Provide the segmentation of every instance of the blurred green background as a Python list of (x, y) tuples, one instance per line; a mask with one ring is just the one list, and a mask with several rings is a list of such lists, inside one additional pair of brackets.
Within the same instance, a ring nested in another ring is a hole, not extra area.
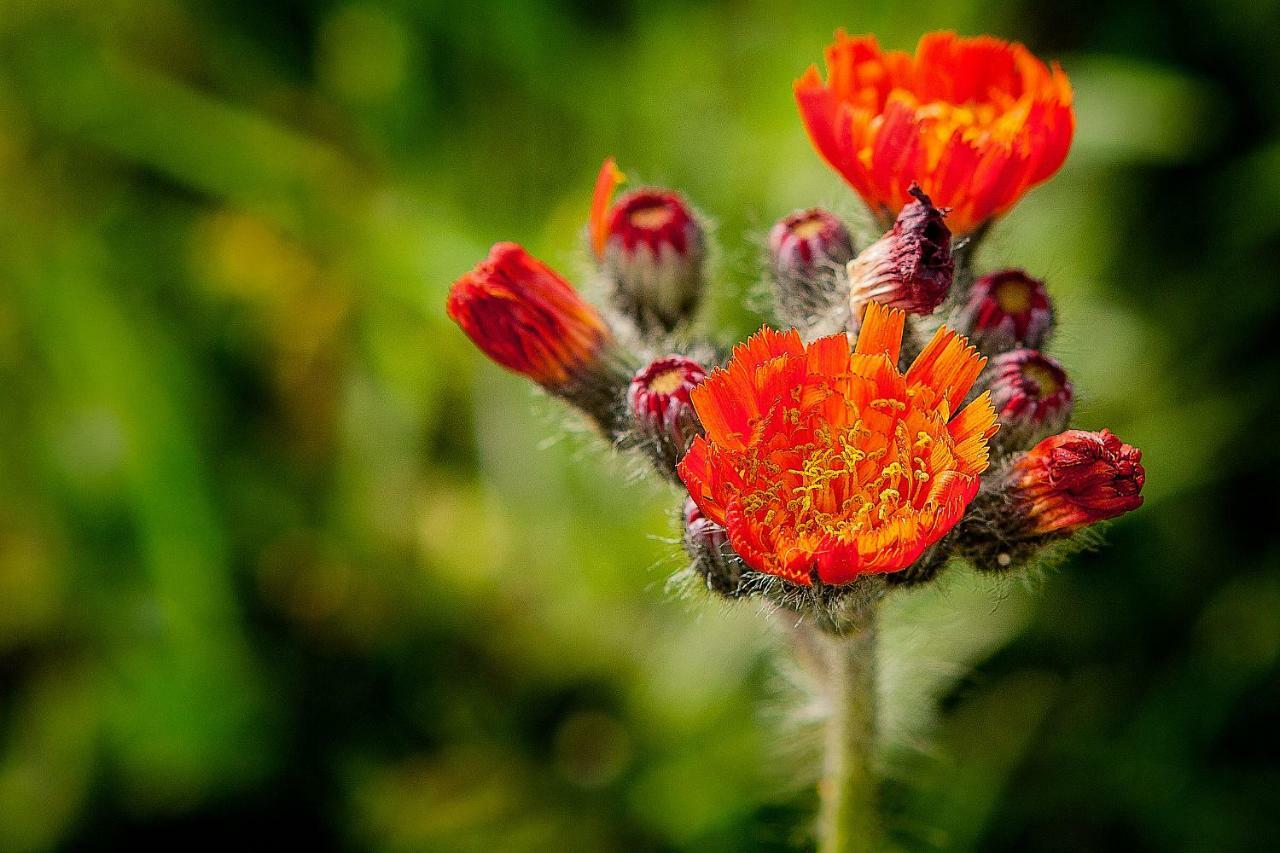
[(442, 313), (447, 286), (499, 239), (515, 239), (568, 273), (583, 270), (580, 235), (595, 171), (608, 153), (634, 178), (681, 187), (716, 221), (721, 251), (707, 326), (726, 342), (753, 330), (760, 235), (782, 213), (818, 202), (852, 214), (858, 203), (807, 146), (789, 85), (842, 25), (902, 48), (936, 26), (1013, 37), (1064, 63), (1076, 87), (1080, 130), (1066, 168), (995, 229), (979, 262), (1020, 264), (1049, 279), (1063, 317), (1055, 349), (1078, 381), (1077, 425), (1109, 428), (1146, 451), (1148, 505), (1111, 528), (1108, 546), (1035, 583), (995, 583), (955, 573), (940, 587), (894, 600), (884, 643), (890, 825), (903, 849), (1220, 851), (1280, 846), (1280, 546), (1276, 546), (1277, 250), (1280, 246), (1280, 6), (1269, 0), (1129, 2), (1083, 12), (1069, 4), (943, 0), (934, 3), (592, 2), (2, 0), (0, 22), (0, 851), (269, 848), (410, 851), (749, 851), (803, 848), (811, 801), (804, 724), (780, 720), (793, 697), (770, 652), (775, 640), (754, 608), (675, 600), (663, 585), (676, 566), (671, 489), (635, 481), (583, 436), (558, 441), (560, 413), (478, 355)]

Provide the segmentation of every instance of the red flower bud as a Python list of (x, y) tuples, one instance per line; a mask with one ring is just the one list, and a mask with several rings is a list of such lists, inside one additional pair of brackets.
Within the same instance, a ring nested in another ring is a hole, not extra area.
[[(834, 214), (819, 208), (793, 212), (776, 223), (770, 231), (768, 242), (769, 259), (773, 274), (779, 318), (788, 326), (807, 327), (829, 316), (834, 308), (843, 308), (845, 302), (842, 279), (845, 267), (855, 254), (851, 235), (843, 223)], [(841, 311), (837, 328), (843, 328), (848, 317)]]
[(641, 332), (670, 331), (692, 314), (702, 295), (703, 283), (704, 237), (702, 228), (681, 196), (669, 190), (642, 189), (625, 194), (604, 214), (606, 223), (598, 253), (598, 260), (606, 278), (612, 285), (614, 302), (621, 313), (634, 321)]
[(859, 317), (867, 302), (874, 301), (915, 314), (930, 314), (946, 299), (952, 284), (955, 264), (951, 252), (951, 233), (943, 219), (944, 215), (916, 185), (909, 190), (916, 200), (903, 207), (891, 229), (848, 264), (851, 292), (851, 304), (855, 317)]
[(1007, 446), (1014, 445), (1025, 447), (1032, 442), (1065, 428), (1070, 417), (1073, 399), (1073, 389), (1064, 370), (1058, 362), (1033, 349), (1018, 349), (994, 357), (986, 368), (991, 399), (1003, 427), (996, 438)]
[(1141, 462), (1141, 451), (1122, 442), (1106, 429), (1099, 432), (1070, 430), (1043, 440), (1015, 462), (1008, 475), (1014, 501), (1024, 516), (1025, 534), (1069, 533), (1094, 523), (1118, 516), (1141, 506), (1145, 472)]
[(690, 401), (690, 392), (707, 377), (704, 368), (691, 359), (675, 354), (656, 360), (639, 371), (632, 380), (627, 395), (629, 410), (636, 429), (649, 446), (661, 468), (674, 476), (675, 466), (696, 436), (702, 434), (702, 428)]
[(690, 496), (685, 502), (683, 512), (685, 530), (684, 539), (685, 548), (692, 560), (694, 570), (703, 577), (709, 589), (729, 597), (735, 597), (742, 594), (742, 575), (747, 567), (733, 551), (729, 543), (726, 529), (704, 516)]
[(1044, 283), (1017, 269), (1007, 269), (982, 276), (973, 283), (958, 323), (960, 328), (968, 330), (970, 340), (984, 352), (997, 352), (1019, 346), (1037, 348), (1042, 346), (1053, 324), (1053, 309)]
[(612, 336), (598, 313), (558, 274), (514, 243), (494, 244), (487, 258), (452, 284), (447, 303), (447, 313), (482, 351), (497, 363), (552, 389), (560, 388), (591, 368)]

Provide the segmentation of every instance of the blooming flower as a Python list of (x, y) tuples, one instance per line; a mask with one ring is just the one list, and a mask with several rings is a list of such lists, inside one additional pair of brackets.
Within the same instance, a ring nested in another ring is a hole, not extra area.
[(848, 264), (851, 306), (854, 319), (858, 318), (867, 302), (874, 301), (915, 314), (930, 314), (945, 300), (953, 283), (955, 263), (951, 253), (951, 232), (943, 220), (943, 214), (916, 185), (909, 188), (914, 200), (903, 207), (890, 230)]
[(1042, 346), (1053, 324), (1054, 314), (1044, 282), (1016, 269), (1006, 269), (980, 276), (972, 285), (960, 316), (960, 326), (967, 330), (971, 342), (986, 352), (995, 352), (1017, 346), (1036, 348)]
[(705, 253), (703, 229), (680, 193), (661, 189), (641, 189), (629, 192), (610, 205), (613, 191), (624, 178), (610, 158), (603, 165), (596, 184), (588, 229), (595, 257), (612, 288), (613, 299), (619, 310), (645, 332), (655, 328), (668, 331), (690, 316), (701, 297), (703, 264)]
[(994, 409), (985, 393), (952, 417), (982, 369), (984, 360), (961, 336), (941, 328), (904, 375), (897, 366), (906, 312), (870, 303), (853, 353), (844, 334), (819, 339), (806, 346), (795, 331), (781, 333), (765, 328), (736, 348), (726, 367), (715, 371), (691, 395), (707, 434), (693, 442), (678, 471), (703, 515), (726, 528), (732, 548), (753, 568), (798, 584), (811, 584), (815, 575), (826, 584), (843, 584), (863, 574), (894, 572), (906, 567), (954, 526), (975, 494), (988, 459), (987, 439), (997, 430)]
[(1008, 476), (1014, 500), (1024, 516), (1026, 532), (1031, 535), (1051, 533), (1069, 533), (1093, 523), (1115, 517), (1141, 506), (1145, 472), (1141, 462), (1141, 451), (1121, 441), (1106, 429), (1099, 432), (1071, 430), (1046, 438), (1015, 462)]
[(550, 268), (527, 253), (522, 246), (512, 243), (494, 244), (487, 258), (453, 284), (447, 300), (447, 313), (482, 351), (497, 363), (553, 389), (565, 386), (588, 370), (612, 336), (597, 311), (583, 300), (569, 283)]
[(1026, 447), (1034, 440), (1063, 429), (1069, 420), (1073, 399), (1073, 388), (1062, 366), (1051, 358), (1033, 349), (1018, 349), (994, 357), (987, 368), (992, 401), (1002, 425), (1001, 438), (1007, 430), (1021, 447)]
[(1023, 46), (989, 37), (961, 38), (950, 32), (932, 32), (922, 36), (914, 56), (898, 51), (882, 51), (873, 36), (848, 36), (842, 29), (826, 51), (827, 80), (812, 65), (794, 86), (804, 124), (815, 147), (876, 213), (892, 217), (908, 200), (907, 190), (914, 180), (942, 207), (951, 207), (950, 228), (963, 235), (1011, 208), (1027, 190), (1049, 178), (1065, 161), (1074, 130), (1071, 86), (1060, 68), (1043, 64)]
[(670, 471), (701, 429), (690, 399), (691, 392), (707, 375), (698, 362), (682, 356), (670, 355), (656, 360), (640, 370), (631, 381), (627, 396), (629, 411), (636, 428), (658, 453), (663, 470)]

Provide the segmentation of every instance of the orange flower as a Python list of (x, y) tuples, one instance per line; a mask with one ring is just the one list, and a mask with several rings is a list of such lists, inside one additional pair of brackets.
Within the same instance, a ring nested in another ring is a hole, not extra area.
[(811, 584), (814, 573), (825, 583), (842, 584), (863, 574), (895, 572), (908, 566), (955, 525), (975, 495), (988, 460), (987, 439), (997, 430), (995, 413), (985, 393), (953, 417), (985, 361), (961, 336), (943, 327), (904, 375), (897, 366), (906, 313), (870, 303), (853, 353), (843, 333), (804, 345), (795, 330), (781, 333), (765, 328), (736, 348), (730, 361), (693, 391), (692, 401), (705, 429), (679, 464), (679, 474), (704, 516), (727, 529), (731, 546), (753, 568), (799, 584)]
[(1021, 45), (989, 37), (961, 38), (948, 31), (923, 35), (914, 56), (898, 51), (882, 51), (873, 36), (849, 37), (842, 29), (826, 51), (827, 81), (813, 65), (794, 86), (804, 124), (815, 147), (877, 214), (889, 219), (909, 200), (908, 189), (915, 180), (939, 207), (951, 207), (948, 225), (962, 235), (1010, 209), (1027, 190), (1049, 178), (1065, 161), (1074, 130), (1072, 91), (1067, 77), (1056, 64), (1048, 67)]
[(454, 283), (447, 300), (447, 313), (482, 351), (497, 363), (551, 388), (560, 388), (579, 376), (597, 360), (599, 352), (612, 337), (596, 309), (584, 302), (570, 284), (515, 243), (494, 244), (488, 257)]

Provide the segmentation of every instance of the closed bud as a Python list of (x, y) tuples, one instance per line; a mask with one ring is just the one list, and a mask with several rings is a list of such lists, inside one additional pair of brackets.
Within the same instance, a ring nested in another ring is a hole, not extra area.
[(916, 200), (903, 207), (891, 229), (879, 240), (867, 248), (848, 264), (851, 306), (855, 320), (860, 318), (868, 302), (873, 301), (914, 314), (931, 314), (946, 298), (953, 282), (955, 265), (951, 250), (951, 233), (943, 219), (944, 215), (916, 185), (909, 190)]
[(645, 450), (651, 455), (661, 471), (674, 478), (676, 465), (696, 436), (702, 433), (701, 425), (690, 400), (691, 391), (706, 377), (705, 369), (697, 362), (683, 356), (671, 355), (656, 360), (639, 371), (631, 381), (627, 396), (629, 413), (635, 430)]
[(499, 365), (527, 377), (583, 409), (607, 429), (616, 417), (612, 411), (626, 378), (619, 378), (614, 364), (612, 335), (598, 312), (583, 300), (567, 281), (516, 243), (494, 244), (487, 258), (453, 283), (447, 300), (446, 311), (478, 348)]
[(592, 249), (603, 275), (610, 287), (613, 304), (621, 314), (631, 320), (642, 335), (671, 331), (690, 318), (700, 302), (704, 285), (705, 237), (697, 218), (680, 194), (665, 189), (640, 189), (627, 193), (610, 205), (611, 193), (624, 179), (611, 158), (606, 160), (597, 181), (589, 226)]
[(981, 276), (973, 283), (956, 325), (967, 333), (972, 343), (984, 352), (995, 353), (1018, 347), (1041, 348), (1052, 328), (1054, 317), (1051, 302), (1043, 282), (1018, 269), (1007, 269)]
[(777, 222), (770, 231), (768, 241), (769, 260), (774, 284), (778, 317), (783, 324), (808, 330), (816, 326), (816, 334), (833, 333), (847, 324), (847, 283), (845, 279), (845, 267), (855, 254), (851, 235), (839, 218), (822, 208), (795, 211)]
[(702, 515), (693, 498), (686, 498), (683, 511), (684, 525), (684, 546), (693, 563), (693, 568), (704, 581), (709, 589), (727, 597), (736, 597), (743, 594), (742, 581), (743, 574), (747, 567), (731, 548), (725, 528)]
[(1061, 364), (1034, 349), (1017, 349), (992, 358), (986, 368), (986, 385), (991, 393), (991, 399), (1002, 427), (994, 441), (1006, 448), (1026, 447), (1044, 437), (1063, 430), (1069, 421), (1073, 400), (1073, 388)]
[(1105, 429), (1100, 432), (1070, 430), (1043, 440), (1014, 463), (1008, 473), (1008, 489), (1025, 535), (1067, 534), (1097, 522), (1116, 517), (1141, 506), (1145, 472), (1141, 462), (1141, 451), (1120, 441), (1114, 434)]

